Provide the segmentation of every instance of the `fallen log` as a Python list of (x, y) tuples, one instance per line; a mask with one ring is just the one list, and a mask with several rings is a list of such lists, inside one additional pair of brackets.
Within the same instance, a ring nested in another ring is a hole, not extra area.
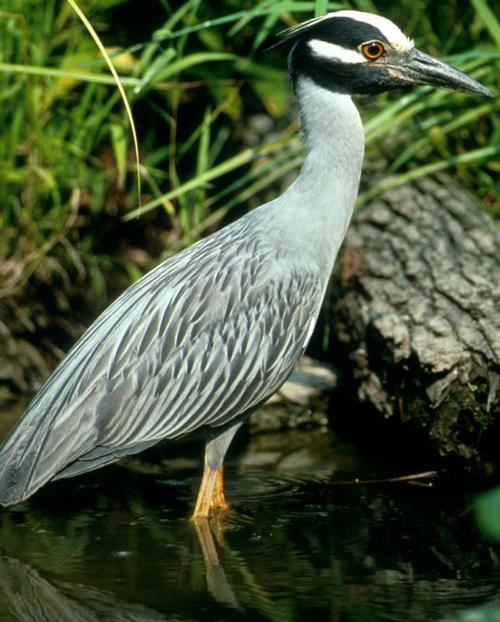
[(389, 191), (364, 209), (348, 233), (327, 302), (325, 323), (331, 326), (331, 350), (334, 364), (346, 372), (352, 391), (362, 403), (386, 417), (397, 417), (423, 430), (434, 447), (443, 455), (458, 457), (470, 467), (488, 468), (489, 463), (500, 464), (500, 405), (499, 401), (500, 343), (500, 235), (493, 220), (449, 177), (439, 176)]

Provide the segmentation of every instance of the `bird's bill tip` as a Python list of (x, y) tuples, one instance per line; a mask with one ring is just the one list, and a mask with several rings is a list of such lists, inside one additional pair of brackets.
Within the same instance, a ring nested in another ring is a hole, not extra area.
[(456, 91), (462, 91), (488, 97), (494, 97), (493, 93), (487, 88), (477, 81), (449, 65), (441, 61), (414, 48), (407, 56), (404, 63), (397, 68), (398, 74), (398, 78), (409, 83), (434, 86)]

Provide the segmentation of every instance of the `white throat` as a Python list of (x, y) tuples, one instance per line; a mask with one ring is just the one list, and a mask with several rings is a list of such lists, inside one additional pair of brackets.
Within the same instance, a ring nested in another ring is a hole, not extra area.
[(345, 94), (335, 93), (318, 85), (308, 78), (299, 78), (296, 88), (300, 112), (306, 143), (310, 153), (323, 152), (326, 157), (341, 161), (345, 157), (349, 159), (355, 158), (360, 169), (364, 152), (364, 130), (359, 113), (350, 96)]
[(349, 95), (334, 93), (317, 85), (309, 78), (299, 78), (296, 90), (308, 154), (298, 177), (281, 198), (292, 212), (293, 225), (303, 238), (308, 235), (321, 263), (331, 269), (350, 222), (358, 190), (364, 152), (364, 131), (358, 111)]

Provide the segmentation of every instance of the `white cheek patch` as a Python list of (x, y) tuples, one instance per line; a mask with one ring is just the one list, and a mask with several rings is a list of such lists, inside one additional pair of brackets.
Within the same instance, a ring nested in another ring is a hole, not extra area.
[(336, 44), (317, 39), (314, 39), (308, 42), (308, 46), (315, 56), (319, 58), (353, 64), (366, 62), (366, 60), (362, 54), (356, 51), (348, 49)]

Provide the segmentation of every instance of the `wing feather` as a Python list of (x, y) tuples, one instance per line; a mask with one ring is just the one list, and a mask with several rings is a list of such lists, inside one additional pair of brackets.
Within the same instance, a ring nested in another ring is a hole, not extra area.
[(203, 427), (225, 426), (260, 403), (284, 382), (304, 349), (311, 321), (317, 316), (323, 292), (319, 276), (307, 267), (290, 269), (290, 264), (249, 219), (243, 219), (166, 261), (131, 287), (94, 322), (51, 376), (31, 403), (21, 421), (0, 452), (0, 503), (10, 503), (26, 497), (48, 480), (93, 468), (162, 439), (183, 436)]

